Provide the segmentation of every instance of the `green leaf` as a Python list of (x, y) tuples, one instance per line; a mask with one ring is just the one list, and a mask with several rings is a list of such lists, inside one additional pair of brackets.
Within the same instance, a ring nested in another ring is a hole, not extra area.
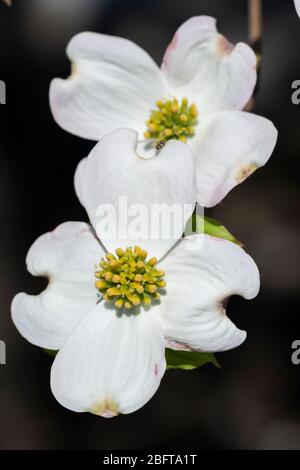
[(213, 218), (205, 216), (201, 216), (197, 214), (193, 214), (187, 223), (186, 228), (184, 234), (186, 236), (197, 233), (203, 233), (219, 238), (225, 239), (242, 246), (244, 245), (234, 237), (220, 222)]
[(58, 351), (59, 350), (52, 350), (43, 348), (43, 351), (48, 355), (54, 358), (57, 355)]
[(215, 357), (213, 353), (192, 352), (184, 351), (180, 351), (166, 348), (165, 351), (167, 366), (168, 369), (173, 369), (192, 370), (200, 367), (208, 363), (210, 363), (219, 368), (220, 368), (220, 365)]

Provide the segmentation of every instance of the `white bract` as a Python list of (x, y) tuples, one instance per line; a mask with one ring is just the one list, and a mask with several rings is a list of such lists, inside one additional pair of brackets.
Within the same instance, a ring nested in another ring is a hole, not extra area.
[(197, 182), (197, 200), (200, 205), (210, 207), (220, 202), (230, 190), (267, 162), (274, 148), (277, 137), (277, 131), (268, 119), (242, 111), (252, 95), (256, 80), (256, 57), (251, 48), (242, 42), (233, 47), (217, 30), (215, 18), (203, 16), (191, 18), (179, 28), (165, 54), (160, 69), (145, 51), (127, 39), (88, 32), (77, 34), (68, 44), (67, 53), (72, 63), (72, 74), (67, 80), (53, 79), (50, 89), (50, 104), (55, 121), (67, 131), (84, 138), (97, 140), (116, 128), (129, 127), (137, 130), (139, 134), (139, 153), (151, 157), (164, 141), (176, 138), (187, 142), (193, 151)]
[(300, 0), (294, 0), (296, 9), (299, 16), (300, 18)]
[(193, 158), (187, 145), (177, 141), (169, 141), (161, 151), (159, 157), (144, 160), (136, 154), (137, 132), (127, 129), (121, 129), (106, 136), (98, 143), (89, 156), (79, 165), (75, 180), (76, 191), (90, 218), (91, 225), (81, 222), (67, 222), (39, 238), (30, 249), (27, 258), (27, 268), (32, 275), (49, 277), (49, 286), (39, 295), (18, 294), (13, 300), (12, 315), (16, 327), (27, 340), (40, 347), (59, 350), (52, 367), (51, 384), (53, 394), (62, 405), (77, 412), (87, 411), (106, 417), (132, 412), (143, 406), (155, 393), (165, 372), (165, 346), (177, 349), (204, 351), (224, 351), (240, 345), (245, 339), (246, 333), (237, 328), (225, 314), (225, 300), (235, 293), (249, 300), (257, 295), (259, 288), (259, 274), (254, 261), (239, 246), (224, 240), (202, 235), (193, 235), (182, 239), (179, 232), (173, 240), (114, 240), (110, 238), (100, 241), (93, 229), (95, 208), (104, 203), (115, 204), (116, 195), (121, 194), (134, 202), (140, 201), (149, 206), (154, 203), (182, 204), (191, 203), (194, 207), (196, 200)]

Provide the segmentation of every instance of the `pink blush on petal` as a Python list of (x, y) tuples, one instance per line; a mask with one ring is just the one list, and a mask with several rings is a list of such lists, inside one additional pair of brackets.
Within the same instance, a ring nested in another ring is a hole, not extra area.
[(233, 45), (233, 44), (228, 41), (223, 35), (219, 34), (218, 36), (217, 43), (217, 52), (219, 56), (224, 56), (229, 55), (232, 51), (234, 46)]
[(173, 37), (172, 41), (171, 42), (168, 46), (165, 53), (163, 60), (162, 67), (164, 69), (168, 68), (170, 61), (170, 57), (174, 50), (176, 49), (178, 41), (178, 32), (176, 32)]

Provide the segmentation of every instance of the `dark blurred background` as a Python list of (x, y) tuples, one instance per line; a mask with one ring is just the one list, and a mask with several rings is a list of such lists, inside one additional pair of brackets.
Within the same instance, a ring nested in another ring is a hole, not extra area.
[(78, 31), (89, 30), (127, 37), (142, 46), (160, 63), (164, 50), (176, 28), (191, 16), (205, 14), (217, 17), (219, 30), (234, 42), (247, 39), (247, 0), (188, 0), (184, 2), (165, 0), (15, 0), (11, 10), (0, 2), (0, 78), (7, 84), (7, 104), (0, 107), (0, 151), (1, 159), (0, 184), (1, 213), (0, 302), (0, 338), (7, 343), (7, 364), (0, 367), (0, 449), (138, 449), (159, 447), (179, 450), (185, 447), (205, 449), (300, 449), (300, 367), (291, 363), (291, 343), (300, 337), (300, 223), (299, 218), (300, 108), (291, 103), (291, 82), (300, 78), (299, 42), (300, 38), (300, 20), (296, 14), (292, 0), (264, 0), (264, 32), (263, 65), (260, 90), (254, 111), (272, 119), (279, 130), (279, 139), (276, 151), (268, 165), (231, 193), (221, 205), (214, 209), (213, 216), (220, 219), (242, 241), (259, 266), (262, 278), (261, 294), (252, 302), (237, 298), (231, 299), (228, 308), (229, 315), (240, 327), (248, 331), (248, 339), (241, 348), (216, 356), (223, 367), (219, 370), (210, 365), (191, 372), (171, 371), (166, 374), (158, 393), (146, 406), (134, 414), (107, 421), (91, 415), (73, 413), (60, 406), (51, 395), (49, 380), (51, 358), (22, 339), (10, 320), (10, 303), (16, 292), (38, 293), (45, 285), (45, 281), (31, 277), (25, 270), (25, 255), (32, 242), (41, 234), (68, 220), (86, 220), (86, 214), (76, 198), (73, 188), (73, 174), (78, 161), (89, 152), (94, 144), (66, 134), (53, 122), (48, 105), (48, 90), (51, 79), (56, 76), (65, 77), (69, 74), (69, 64), (64, 51), (68, 40)]

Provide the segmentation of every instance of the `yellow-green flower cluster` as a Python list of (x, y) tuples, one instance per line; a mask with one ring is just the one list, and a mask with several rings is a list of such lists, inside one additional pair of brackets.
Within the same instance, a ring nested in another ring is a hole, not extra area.
[(161, 100), (156, 102), (157, 109), (151, 111), (150, 117), (148, 121), (146, 121), (147, 129), (144, 134), (145, 139), (154, 139), (158, 142), (173, 139), (177, 139), (186, 142), (187, 138), (193, 136), (195, 132), (195, 126), (197, 123), (198, 112), (195, 104), (189, 105), (187, 98), (183, 98), (180, 104), (176, 98), (171, 99), (173, 100)]
[(166, 272), (156, 269), (157, 259), (153, 257), (147, 261), (148, 252), (135, 245), (134, 249), (127, 247), (126, 250), (119, 248), (115, 249), (116, 255), (109, 253), (101, 259), (99, 265), (100, 269), (96, 271), (95, 275), (97, 279), (95, 285), (102, 295), (105, 301), (113, 302), (116, 308), (121, 309), (130, 309), (141, 304), (147, 305), (151, 305), (152, 301), (160, 299), (159, 289), (166, 287), (166, 282), (163, 278)]

